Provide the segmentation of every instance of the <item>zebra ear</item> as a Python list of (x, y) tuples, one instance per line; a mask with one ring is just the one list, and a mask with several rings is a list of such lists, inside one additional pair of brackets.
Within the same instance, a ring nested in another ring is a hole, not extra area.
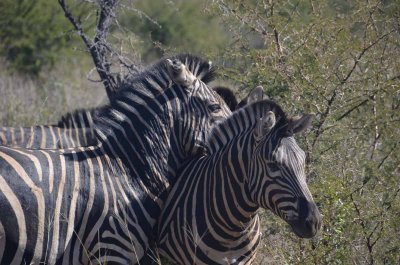
[(254, 102), (260, 101), (263, 100), (264, 96), (263, 88), (262, 86), (258, 86), (252, 90), (243, 100), (238, 103), (236, 109), (242, 108), (243, 107)]
[(247, 99), (248, 102), (246, 103), (248, 104), (259, 101), (263, 100), (264, 94), (263, 88), (262, 86), (258, 86), (255, 88), (248, 94)]
[(192, 92), (193, 88), (193, 84), (196, 78), (195, 77), (180, 60), (176, 59), (172, 60), (168, 59), (166, 59), (167, 70), (173, 82), (181, 86), (188, 92)]
[(254, 131), (256, 139), (260, 139), (263, 137), (275, 126), (276, 122), (276, 118), (274, 112), (270, 111), (269, 111), (258, 120), (256, 125), (255, 132)]
[(310, 127), (312, 121), (315, 116), (315, 114), (306, 114), (302, 116), (298, 116), (292, 117), (289, 121), (289, 130), (293, 132), (294, 134), (299, 133)]

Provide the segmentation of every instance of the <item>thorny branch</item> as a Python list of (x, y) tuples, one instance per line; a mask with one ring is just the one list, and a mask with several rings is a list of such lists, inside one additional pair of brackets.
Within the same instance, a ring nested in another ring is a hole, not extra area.
[(373, 248), (375, 244), (371, 242), (371, 238), (372, 236), (371, 234), (367, 235), (367, 226), (362, 217), (363, 216), (358, 206), (353, 197), (353, 194), (350, 194), (350, 198), (357, 214), (360, 225), (362, 227), (364, 235), (364, 237), (366, 241), (366, 245), (368, 250), (369, 258), (369, 262), (370, 264), (374, 264), (373, 249)]
[(109, 98), (117, 89), (118, 84), (116, 79), (111, 76), (110, 70), (110, 64), (107, 59), (107, 51), (109, 48), (107, 44), (107, 36), (112, 20), (115, 15), (115, 10), (118, 0), (104, 0), (99, 2), (100, 10), (96, 32), (94, 39), (94, 46), (92, 47), (98, 55), (98, 58), (94, 59), (97, 68), (100, 76), (103, 82), (107, 92)]
[(339, 121), (346, 117), (354, 111), (360, 107), (366, 104), (370, 99), (368, 98), (364, 100), (360, 103), (356, 105), (350, 109), (346, 111), (346, 112), (336, 119), (336, 121)]
[(63, 0), (58, 0), (60, 5), (64, 12), (64, 13), (68, 20), (70, 20), (71, 23), (74, 27), (78, 34), (82, 39), (86, 46), (90, 48), (91, 45), (92, 47), (92, 43), (90, 39), (85, 35), (81, 26), (75, 19), (72, 15), (70, 11), (65, 4), (65, 1)]
[[(384, 228), (384, 222), (385, 218), (384, 217), (385, 213), (392, 207), (393, 203), (400, 192), (400, 187), (395, 191), (391, 199), (384, 201), (380, 211), (377, 215), (381, 217), (375, 225), (372, 229), (368, 229), (367, 223), (363, 217), (364, 216), (361, 212), (360, 206), (357, 204), (355, 199), (353, 195), (363, 189), (366, 183), (364, 183), (361, 187), (350, 193), (349, 197), (352, 203), (357, 214), (357, 218), (361, 227), (362, 228), (367, 249), (368, 249), (369, 257), (370, 264), (374, 264), (375, 260), (373, 254), (373, 249), (378, 241), (382, 236), (382, 232)], [(375, 239), (374, 237), (375, 234)]]
[(327, 101), (327, 106), (325, 110), (321, 115), (320, 121), (316, 128), (315, 135), (316, 136), (314, 140), (312, 145), (313, 147), (315, 146), (324, 130), (323, 126), (327, 118), (331, 111), (332, 106), (338, 94), (338, 89), (345, 84), (346, 84), (354, 72), (356, 68), (360, 61), (367, 51), (373, 47), (377, 44), (382, 40), (386, 38), (391, 34), (395, 32), (395, 30), (392, 30), (384, 34), (374, 41), (367, 46), (365, 46), (355, 59), (351, 68), (343, 79), (341, 79), (339, 83), (335, 88), (331, 96)]
[(97, 71), (106, 90), (107, 95), (110, 100), (113, 94), (116, 90), (116, 82), (109, 72), (109, 68), (110, 64), (106, 61), (106, 51), (104, 45), (109, 27), (111, 19), (110, 17), (113, 12), (115, 5), (115, 1), (113, 0), (109, 1), (105, 0), (100, 3), (100, 9), (101, 9), (96, 31), (96, 35), (94, 41), (90, 40), (87, 36), (83, 31), (82, 27), (76, 20), (73, 16), (70, 10), (67, 6), (64, 0), (58, 0), (59, 3), (64, 12), (64, 13), (67, 18), (75, 28), (78, 34), (82, 39), (89, 51), (92, 57), (94, 63), (96, 67)]
[(136, 67), (132, 64), (128, 64), (123, 56), (114, 50), (107, 41), (108, 34), (111, 26), (115, 18), (115, 10), (120, 0), (102, 0), (98, 1), (99, 7), (98, 19), (96, 27), (96, 32), (93, 40), (90, 39), (84, 32), (81, 25), (74, 17), (65, 2), (65, 0), (57, 0), (63, 10), (66, 17), (71, 23), (87, 47), (90, 53), (100, 78), (106, 90), (108, 98), (111, 99), (113, 95), (117, 90), (120, 84), (120, 79), (113, 75), (110, 69), (112, 64), (109, 59), (114, 55), (116, 55), (119, 62), (120, 66), (124, 67), (131, 72), (136, 70)]
[(388, 153), (381, 161), (378, 166), (378, 169), (380, 169), (384, 163), (389, 157), (393, 152), (394, 151), (396, 150), (398, 145), (400, 142), (397, 142)]

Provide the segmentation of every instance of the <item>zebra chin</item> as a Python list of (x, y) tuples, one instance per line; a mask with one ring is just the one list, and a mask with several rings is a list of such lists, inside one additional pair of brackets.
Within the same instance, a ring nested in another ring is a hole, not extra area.
[(299, 213), (298, 217), (287, 221), (296, 235), (301, 238), (311, 238), (315, 236), (321, 227), (322, 219), (321, 221), (321, 216), (317, 207), (315, 203), (302, 198), (301, 197), (298, 201)]

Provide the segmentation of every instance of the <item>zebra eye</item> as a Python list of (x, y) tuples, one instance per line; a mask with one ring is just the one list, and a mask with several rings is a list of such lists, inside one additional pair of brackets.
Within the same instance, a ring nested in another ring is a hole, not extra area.
[(208, 106), (209, 111), (213, 112), (217, 112), (221, 110), (221, 106), (218, 104), (212, 104)]
[(269, 169), (273, 171), (279, 171), (279, 168), (276, 162), (269, 162), (268, 165)]

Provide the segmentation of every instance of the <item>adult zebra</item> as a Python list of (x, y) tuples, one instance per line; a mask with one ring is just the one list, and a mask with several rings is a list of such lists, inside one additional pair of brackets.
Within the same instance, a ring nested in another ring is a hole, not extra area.
[(57, 124), (53, 125), (44, 125), (28, 127), (0, 127), (0, 145), (13, 146), (36, 149), (46, 149), (67, 148), (83, 146), (92, 146), (97, 144), (97, 140), (94, 132), (93, 117), (96, 113), (96, 109), (82, 109), (63, 115)]
[[(43, 125), (28, 127), (0, 127), (0, 145), (11, 146), (15, 146), (33, 149), (51, 149), (81, 147), (93, 146), (98, 143), (94, 132), (93, 116), (96, 115), (96, 109), (80, 109), (62, 116), (58, 123), (53, 125)], [(236, 108), (238, 104), (235, 96), (232, 90), (225, 88), (222, 90), (218, 87), (213, 89), (229, 106), (233, 110)], [(248, 99), (246, 97), (240, 104)], [(134, 82), (130, 85), (135, 86)]]
[(255, 213), (261, 207), (271, 210), (290, 225), (298, 236), (307, 238), (315, 235), (320, 226), (321, 218), (305, 180), (305, 155), (296, 142), (292, 135), (302, 131), (310, 125), (313, 115), (305, 115), (300, 118), (288, 118), (279, 106), (272, 101), (264, 100), (252, 104), (234, 112), (229, 118), (214, 127), (207, 141), (209, 152), (192, 159), (180, 174), (185, 177), (180, 177), (171, 191), (159, 220), (157, 241), (160, 254), (180, 264), (251, 264), (261, 239), (259, 216)]
[[(185, 55), (169, 60), (163, 60), (131, 81), (135, 85), (134, 89), (128, 84), (120, 90), (110, 105), (99, 110), (94, 122), (99, 142), (97, 146), (67, 150), (31, 150), (19, 148), (0, 147), (0, 264), (36, 263), (43, 262), (50, 264), (81, 264), (96, 263), (119, 264), (134, 264), (143, 256), (153, 227), (160, 214), (170, 185), (175, 182), (176, 173), (186, 160), (202, 151), (209, 128), (218, 120), (229, 115), (230, 111), (218, 95), (187, 71), (181, 61), (198, 77), (208, 80), (213, 72), (208, 63), (196, 57)], [(184, 85), (173, 84), (173, 80)]]

